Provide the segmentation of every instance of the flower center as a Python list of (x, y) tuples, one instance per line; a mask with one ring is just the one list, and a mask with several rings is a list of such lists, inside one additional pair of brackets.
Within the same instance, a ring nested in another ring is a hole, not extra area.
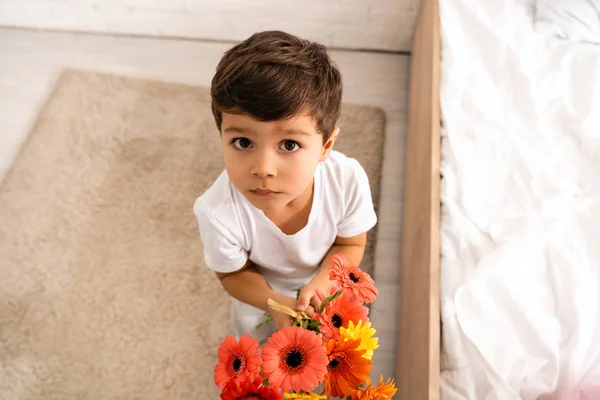
[(287, 366), (293, 369), (295, 369), (301, 366), (304, 358), (303, 353), (296, 349), (294, 349), (287, 353), (286, 357), (286, 361), (285, 361)]
[(232, 365), (233, 371), (237, 373), (238, 372), (243, 369), (245, 362), (244, 364), (244, 359), (238, 355), (236, 355), (232, 363)]
[(342, 321), (343, 323), (342, 317), (337, 314), (334, 314), (331, 319), (332, 323), (335, 328), (340, 328), (342, 325)]
[(250, 400), (264, 400), (264, 398), (255, 393), (250, 393), (244, 396), (239, 399)]
[(330, 369), (334, 369), (339, 366), (340, 363), (339, 360), (334, 358), (334, 359), (329, 362), (328, 367)]
[(360, 277), (356, 276), (352, 271), (349, 275), (350, 281), (351, 279), (354, 283), (358, 283), (360, 281)]

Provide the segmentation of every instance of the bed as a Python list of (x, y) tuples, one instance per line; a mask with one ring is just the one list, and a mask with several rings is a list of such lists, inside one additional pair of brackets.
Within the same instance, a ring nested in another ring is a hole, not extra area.
[(584, 8), (599, 3), (595, 0), (502, 0), (423, 0), (414, 33), (411, 65), (409, 123), (406, 151), (397, 379), (400, 399), (600, 399), (600, 248), (596, 246), (600, 235), (600, 43), (596, 43), (600, 26), (600, 9)]

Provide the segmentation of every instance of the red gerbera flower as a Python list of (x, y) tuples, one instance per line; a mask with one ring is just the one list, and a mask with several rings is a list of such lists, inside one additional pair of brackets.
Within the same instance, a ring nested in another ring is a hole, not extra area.
[(232, 381), (225, 386), (220, 396), (222, 400), (282, 400), (282, 391), (262, 384), (262, 379), (258, 379), (252, 380), (248, 379), (243, 381), (239, 385)]
[(313, 318), (322, 324), (318, 327), (323, 336), (324, 340), (334, 339), (338, 340), (340, 336), (340, 327), (347, 328), (350, 320), (356, 324), (361, 320), (365, 323), (369, 321), (368, 316), (369, 309), (361, 303), (356, 301), (351, 301), (347, 295), (343, 294), (328, 303), (325, 307), (322, 314), (317, 313), (313, 314)]
[(235, 340), (233, 336), (227, 336), (218, 349), (218, 356), (220, 363), (215, 366), (214, 371), (214, 377), (216, 385), (221, 389), (232, 380), (239, 383), (246, 379), (252, 380), (259, 375), (261, 362), (260, 350), (258, 340), (249, 336), (249, 334), (244, 334), (240, 339), (239, 343)]
[(329, 340), (326, 345), (326, 350), (329, 361), (327, 368), (328, 371), (325, 377), (325, 391), (328, 396), (333, 397), (339, 397), (350, 396), (352, 391), (364, 383), (371, 370), (372, 361), (362, 357), (366, 350), (356, 350), (360, 343), (360, 339), (353, 340), (341, 341)]
[(308, 392), (314, 390), (322, 381), (327, 371), (328, 360), (325, 351), (322, 340), (315, 332), (296, 326), (292, 326), (278, 331), (268, 339), (268, 343), (263, 345), (263, 365), (262, 372), (272, 386), (281, 388), (285, 392), (302, 390)]
[(342, 253), (332, 255), (332, 264), (329, 269), (330, 276), (330, 280), (338, 282), (341, 286), (344, 294), (350, 297), (351, 302), (357, 299), (361, 302), (368, 303), (372, 303), (375, 299), (378, 293), (373, 280), (370, 275), (351, 263)]

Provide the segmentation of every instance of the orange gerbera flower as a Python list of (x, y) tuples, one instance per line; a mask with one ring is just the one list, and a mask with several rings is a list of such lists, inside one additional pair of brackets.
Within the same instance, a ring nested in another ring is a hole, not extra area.
[(268, 339), (268, 343), (263, 345), (263, 365), (262, 372), (272, 386), (281, 388), (285, 392), (302, 390), (308, 392), (314, 390), (322, 381), (327, 371), (328, 360), (322, 340), (314, 331), (309, 331), (297, 326), (293, 326), (277, 331)]
[(214, 377), (216, 385), (221, 389), (232, 380), (239, 383), (248, 378), (251, 380), (259, 375), (261, 363), (260, 349), (258, 340), (249, 336), (249, 334), (244, 334), (238, 343), (233, 336), (227, 336), (218, 349), (218, 356), (220, 363), (215, 366), (214, 371)]
[(232, 381), (224, 387), (223, 391), (220, 396), (222, 400), (238, 400), (242, 399), (253, 400), (282, 400), (282, 392), (272, 387), (262, 385), (262, 379), (257, 379), (253, 380), (247, 379), (242, 382), (239, 385)]
[(320, 324), (319, 329), (323, 336), (324, 340), (334, 339), (338, 340), (340, 336), (340, 327), (348, 328), (348, 325), (351, 320), (356, 325), (361, 320), (368, 323), (368, 308), (362, 303), (350, 300), (348, 296), (343, 294), (328, 303), (325, 307), (322, 314), (317, 313), (313, 314), (313, 319), (317, 320)]
[(344, 294), (349, 295), (351, 302), (357, 299), (362, 303), (372, 303), (375, 299), (378, 293), (373, 280), (369, 275), (353, 264), (341, 253), (332, 255), (332, 264), (329, 270), (331, 280), (337, 281), (342, 288)]
[(386, 382), (383, 381), (383, 377), (384, 376), (380, 375), (380, 383), (373, 387), (371, 387), (372, 381), (367, 377), (367, 387), (362, 389), (352, 390), (352, 400), (385, 400), (392, 399), (392, 396), (396, 393), (397, 389), (395, 386), (394, 381), (390, 379)]
[(325, 377), (325, 393), (330, 397), (339, 397), (350, 396), (353, 390), (364, 383), (371, 369), (372, 361), (363, 357), (365, 350), (356, 350), (360, 344), (360, 340), (353, 340), (341, 341), (329, 340), (326, 345), (326, 350), (329, 361), (327, 368), (328, 371)]

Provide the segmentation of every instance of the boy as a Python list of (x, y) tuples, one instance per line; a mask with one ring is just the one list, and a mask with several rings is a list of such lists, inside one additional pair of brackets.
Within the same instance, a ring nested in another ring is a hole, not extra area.
[[(377, 222), (367, 176), (358, 162), (332, 149), (340, 131), (335, 125), (340, 114), (342, 95), (342, 78), (323, 46), (280, 31), (269, 31), (255, 34), (226, 52), (218, 65), (212, 84), (212, 111), (221, 136), (225, 170), (210, 188), (196, 200), (194, 207), (204, 248), (205, 262), (217, 275), (224, 288), (232, 297), (232, 313), (236, 337), (248, 332), (261, 342), (274, 331), (292, 325), (290, 316), (270, 309), (266, 301), (271, 298), (284, 305), (311, 315), (318, 306), (317, 289), (328, 295), (331, 284), (328, 273), (330, 255), (341, 253), (358, 266), (364, 254), (367, 233)], [(275, 324), (256, 329), (256, 325), (265, 319), (264, 312), (270, 312)]]

